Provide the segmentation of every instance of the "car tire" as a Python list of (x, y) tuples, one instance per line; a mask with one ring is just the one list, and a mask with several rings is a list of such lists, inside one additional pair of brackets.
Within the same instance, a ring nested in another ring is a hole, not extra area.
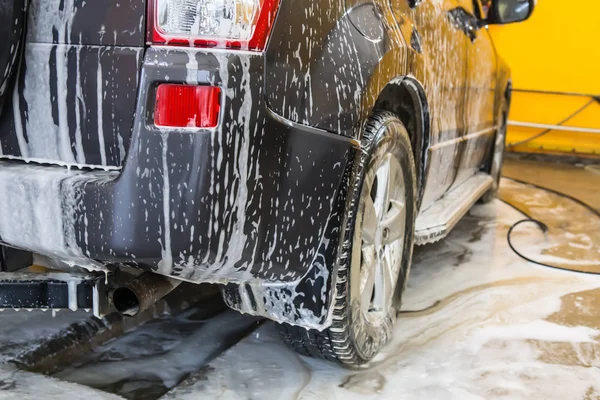
[(303, 355), (321, 358), (348, 366), (362, 365), (372, 360), (390, 339), (400, 306), (412, 259), (417, 192), (416, 185), (416, 169), (409, 136), (403, 124), (394, 114), (387, 112), (376, 112), (367, 122), (361, 144), (361, 153), (349, 195), (348, 210), (349, 220), (346, 228), (347, 246), (340, 258), (332, 323), (330, 327), (321, 331), (283, 324), (280, 331), (285, 342), (292, 348)]
[(27, 1), (23, 0), (8, 0), (4, 2), (0, 2), (0, 36), (3, 40), (0, 44), (0, 114), (12, 91), (12, 86), (22, 50), (23, 35), (26, 18)]
[(500, 120), (501, 121), (495, 137), (494, 149), (490, 158), (488, 170), (493, 180), (493, 185), (484, 194), (480, 199), (480, 203), (486, 204), (491, 202), (496, 198), (500, 183), (501, 173), (503, 164), (506, 141), (507, 127), (507, 123), (509, 108), (507, 104), (502, 107), (502, 110)]

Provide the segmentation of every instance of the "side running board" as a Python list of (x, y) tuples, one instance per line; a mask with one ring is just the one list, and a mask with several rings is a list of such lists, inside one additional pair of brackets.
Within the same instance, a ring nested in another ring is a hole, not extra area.
[(447, 236), (448, 234), (456, 224), (488, 189), (492, 186), (493, 180), (491, 176), (485, 173), (477, 173), (436, 201), (434, 204), (424, 211), (417, 217), (415, 231), (415, 243), (418, 245), (435, 242)]

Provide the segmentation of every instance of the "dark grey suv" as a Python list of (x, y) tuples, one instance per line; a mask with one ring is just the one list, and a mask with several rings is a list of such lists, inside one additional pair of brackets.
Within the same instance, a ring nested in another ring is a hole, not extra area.
[[(373, 358), (390, 337), (410, 267), (413, 245), (440, 240), (478, 199), (491, 200), (497, 188), (510, 95), (510, 72), (497, 53), (485, 25), (525, 20), (533, 11), (533, 0), (348, 0), (344, 1), (250, 0), (30, 0), (1, 0), (0, 23), (0, 235), (5, 275), (20, 270), (8, 263), (6, 254), (28, 254), (61, 270), (109, 270), (109, 277), (123, 268), (163, 276), (174, 287), (178, 281), (218, 284), (229, 308), (279, 321), (284, 339), (300, 352), (347, 364), (362, 364)], [(143, 286), (150, 292), (160, 285), (145, 277), (146, 283), (127, 293), (107, 287), (118, 310), (142, 306)], [(81, 307), (85, 296), (75, 291), (69, 301), (70, 308)]]

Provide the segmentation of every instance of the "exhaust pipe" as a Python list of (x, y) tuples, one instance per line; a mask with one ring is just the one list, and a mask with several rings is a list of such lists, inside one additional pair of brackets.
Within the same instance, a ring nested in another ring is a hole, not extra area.
[(123, 286), (117, 288), (113, 293), (112, 297), (113, 303), (117, 311), (122, 315), (128, 317), (132, 317), (144, 311), (175, 289), (182, 281), (149, 272), (145, 272), (140, 275)]

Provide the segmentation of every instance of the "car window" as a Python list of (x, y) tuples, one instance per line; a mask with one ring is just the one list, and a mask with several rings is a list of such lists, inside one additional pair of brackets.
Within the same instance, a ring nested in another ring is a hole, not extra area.
[[(483, 15), (479, 15), (477, 16), (481, 19), (487, 19), (487, 17), (492, 5), (492, 0), (480, 0), (481, 5), (482, 9), (481, 10)], [(475, 5), (476, 3), (479, 0), (474, 0)]]

